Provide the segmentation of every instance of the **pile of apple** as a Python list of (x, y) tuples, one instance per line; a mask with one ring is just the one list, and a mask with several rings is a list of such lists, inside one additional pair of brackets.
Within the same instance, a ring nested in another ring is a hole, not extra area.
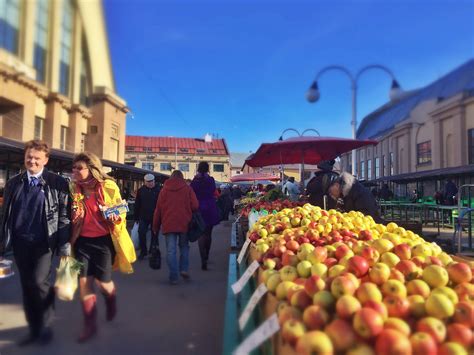
[(284, 209), (276, 214), (260, 218), (249, 233), (262, 267), (258, 278), (279, 301), (276, 311), (281, 325), (280, 335), (284, 342), (289, 343), (297, 354), (424, 354), (474, 354), (474, 284), (472, 263), (456, 262), (436, 244), (425, 242), (421, 237), (393, 223), (386, 225), (376, 224), (373, 219), (358, 212), (341, 213), (334, 210), (327, 211), (308, 204), (292, 209)]
[(276, 211), (280, 211), (286, 208), (292, 208), (303, 205), (299, 202), (293, 202), (289, 200), (283, 199), (272, 201), (257, 201), (253, 203), (249, 203), (244, 207), (242, 211), (242, 215), (246, 217), (253, 209), (257, 211), (265, 210), (269, 212)]

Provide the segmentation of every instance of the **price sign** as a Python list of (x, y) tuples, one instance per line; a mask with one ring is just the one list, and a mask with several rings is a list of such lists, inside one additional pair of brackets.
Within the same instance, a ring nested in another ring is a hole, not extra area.
[(276, 313), (275, 313), (263, 323), (247, 337), (244, 341), (233, 353), (233, 355), (248, 355), (251, 351), (255, 349), (272, 336), (280, 329)]
[(266, 293), (268, 290), (266, 286), (262, 282), (259, 286), (254, 292), (241, 315), (239, 319), (239, 325), (241, 330), (243, 330), (251, 315), (253, 311), (261, 299)]
[(251, 242), (249, 238), (247, 238), (242, 247), (238, 256), (237, 261), (239, 265), (240, 265), (244, 257), (249, 246)]
[(249, 280), (257, 269), (259, 268), (259, 264), (258, 261), (253, 261), (247, 269), (237, 282), (234, 283), (231, 287), (234, 293), (235, 294), (236, 294), (240, 293), (245, 285)]

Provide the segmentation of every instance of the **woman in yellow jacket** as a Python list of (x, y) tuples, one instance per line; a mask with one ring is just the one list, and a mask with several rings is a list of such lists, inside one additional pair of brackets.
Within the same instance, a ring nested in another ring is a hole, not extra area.
[(79, 277), (79, 287), (84, 319), (84, 327), (78, 341), (83, 342), (95, 335), (97, 330), (97, 323), (96, 296), (94, 290), (94, 282), (98, 285), (106, 303), (106, 317), (108, 321), (113, 320), (117, 312), (116, 301), (116, 290), (115, 285), (111, 278), (112, 269), (121, 271), (125, 273), (132, 273), (133, 269), (131, 265), (136, 259), (134, 247), (126, 228), (126, 213), (105, 218), (102, 212), (103, 207), (110, 207), (120, 205), (122, 201), (118, 187), (113, 179), (104, 172), (100, 159), (90, 152), (83, 152), (76, 155), (73, 160), (73, 180), (71, 184), (72, 202), (72, 234), (71, 241), (75, 258), (83, 264)]

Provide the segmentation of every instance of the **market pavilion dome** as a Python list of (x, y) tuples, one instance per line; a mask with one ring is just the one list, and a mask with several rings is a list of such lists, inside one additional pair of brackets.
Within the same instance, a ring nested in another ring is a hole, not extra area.
[(434, 82), (420, 89), (407, 92), (401, 97), (384, 105), (364, 118), (361, 123), (357, 131), (357, 139), (375, 139), (380, 137), (392, 130), (396, 125), (410, 117), (410, 113), (419, 105), (423, 102), (433, 100), (440, 102), (458, 94), (463, 93), (466, 97), (470, 96), (474, 96), (474, 59), (470, 60)]

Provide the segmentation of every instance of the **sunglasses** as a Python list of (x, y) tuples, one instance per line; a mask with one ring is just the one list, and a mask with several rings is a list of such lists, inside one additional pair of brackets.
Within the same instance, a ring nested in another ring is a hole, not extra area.
[(73, 165), (72, 170), (82, 171), (83, 170), (88, 168), (86, 167), (78, 166), (74, 166)]

